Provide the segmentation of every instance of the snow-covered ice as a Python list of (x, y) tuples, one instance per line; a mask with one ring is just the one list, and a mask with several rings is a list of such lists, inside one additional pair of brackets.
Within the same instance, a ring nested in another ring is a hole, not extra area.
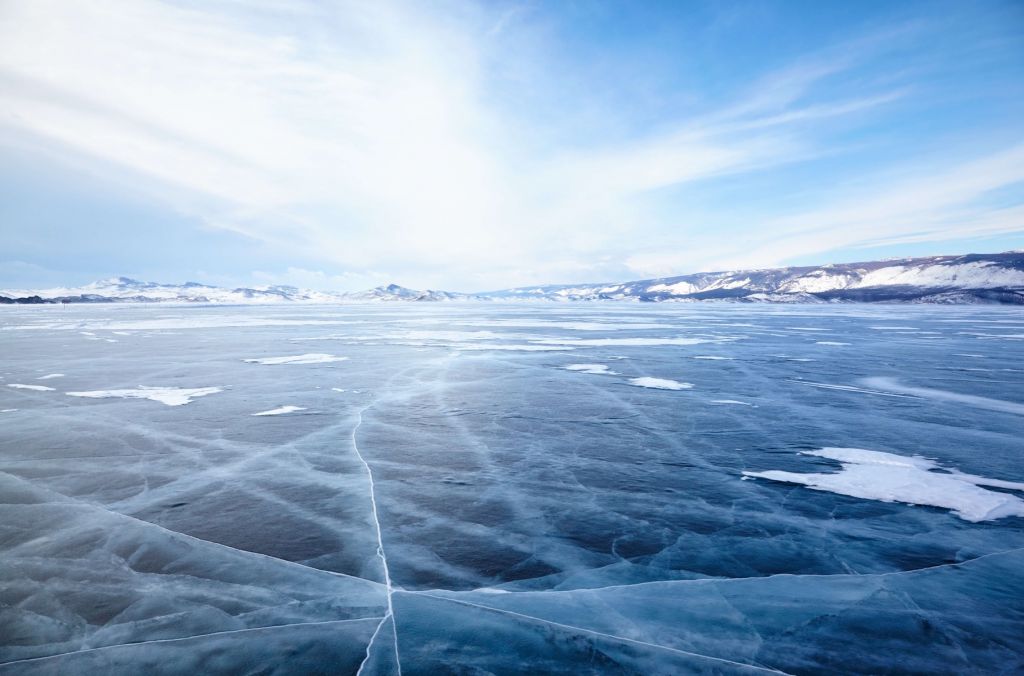
[(254, 416), (273, 416), (306, 410), (306, 408), (292, 405), (286, 405), (272, 409), (251, 414)]
[(775, 481), (801, 484), (816, 490), (828, 491), (859, 498), (940, 507), (951, 510), (963, 519), (974, 522), (1017, 516), (1024, 517), (1024, 501), (1012, 494), (988, 490), (984, 486), (1020, 491), (1024, 491), (1024, 482), (1012, 482), (968, 474), (945, 468), (933, 461), (919, 456), (905, 456), (884, 452), (854, 448), (825, 448), (815, 451), (804, 451), (803, 454), (836, 460), (842, 463), (842, 471), (825, 473), (797, 473), (781, 471), (744, 472), (745, 476), (769, 479)]
[(564, 367), (566, 370), (582, 372), (587, 374), (604, 375), (617, 375), (617, 372), (611, 371), (607, 365), (603, 364), (595, 364), (581, 363), (579, 364), (569, 364)]
[(140, 386), (136, 389), (124, 389), (66, 392), (68, 396), (87, 398), (113, 398), (146, 399), (162, 403), (168, 406), (179, 406), (187, 404), (197, 398), (224, 391), (219, 387), (185, 388)]
[(650, 377), (636, 377), (629, 380), (630, 385), (647, 388), (669, 390), (678, 390), (689, 389), (694, 386), (690, 383), (677, 381), (670, 379)]
[(269, 365), (294, 364), (312, 364), (338, 362), (348, 360), (347, 356), (336, 356), (328, 354), (318, 353), (311, 353), (302, 355), (259, 358), (250, 358), (244, 359), (245, 362)]

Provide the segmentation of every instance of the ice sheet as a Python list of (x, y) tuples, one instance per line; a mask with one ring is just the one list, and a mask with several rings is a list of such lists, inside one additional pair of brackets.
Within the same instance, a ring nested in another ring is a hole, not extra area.
[[(1, 383), (40, 383), (104, 398), (93, 401), (0, 386), (0, 673), (317, 673), (653, 673), (1014, 673), (1024, 670), (1024, 521), (1021, 515), (1020, 418), (1011, 407), (1024, 401), (1024, 342), (971, 335), (1020, 319), (1015, 308), (604, 304), (511, 305), (459, 303), (345, 307), (244, 307), (92, 306), (0, 308)], [(297, 355), (305, 339), (344, 346), (345, 363), (262, 367), (243, 360)], [(132, 400), (155, 393), (137, 382), (185, 391), (218, 384), (219, 393), (173, 409)], [(871, 498), (807, 487), (808, 477), (836, 477), (848, 493), (856, 471)], [(634, 388), (637, 378), (695, 383), (690, 392)], [(112, 326), (141, 326), (114, 348), (102, 340)], [(838, 350), (813, 345), (820, 337), (853, 343)], [(821, 448), (857, 450), (832, 457), (799, 453)], [(744, 476), (742, 472), (793, 475), (799, 482)], [(305, 408), (255, 421), (252, 413)], [(919, 327), (914, 331), (871, 330), (890, 325)]]

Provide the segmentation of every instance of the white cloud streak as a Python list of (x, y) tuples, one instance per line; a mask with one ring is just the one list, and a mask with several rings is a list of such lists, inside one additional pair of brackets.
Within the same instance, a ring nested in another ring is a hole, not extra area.
[[(467, 290), (586, 277), (611, 269), (666, 273), (691, 271), (694, 254), (623, 250), (622, 243), (650, 217), (646, 196), (665, 187), (741, 174), (814, 157), (824, 152), (810, 131), (814, 122), (865, 113), (908, 95), (900, 88), (816, 105), (800, 103), (817, 84), (849, 68), (870, 39), (767, 76), (737, 101), (700, 116), (685, 117), (657, 133), (573, 149), (533, 149), (518, 136), (520, 113), (494, 107), (485, 65), (497, 32), (505, 39), (526, 20), (517, 8), (500, 11), (456, 3), (430, 7), (403, 3), (167, 3), (154, 0), (8, 1), (0, 12), (0, 132), (28, 138), (52, 152), (93, 157), (104, 167), (133, 172), (139, 189), (194, 213), (210, 224), (277, 245), (284, 256), (340, 272), (310, 272), (297, 267), (289, 276), (352, 285), (376, 276), (373, 270), (407, 271), (402, 281)], [(1020, 148), (949, 171), (934, 184), (921, 177), (876, 198), (770, 220), (751, 260), (765, 261), (872, 240), (907, 241), (940, 233), (1004, 231), (1018, 214), (975, 211), (968, 204), (986, 191), (1020, 178)], [(701, 260), (740, 261), (751, 247), (704, 238)]]

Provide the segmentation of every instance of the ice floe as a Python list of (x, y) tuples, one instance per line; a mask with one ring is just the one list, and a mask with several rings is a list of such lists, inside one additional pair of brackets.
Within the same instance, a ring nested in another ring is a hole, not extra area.
[(40, 385), (36, 385), (15, 383), (11, 383), (7, 386), (12, 388), (36, 391), (55, 391), (55, 388)]
[(1008, 493), (986, 490), (983, 486), (1024, 491), (1024, 483), (982, 477), (943, 467), (934, 461), (920, 456), (906, 456), (864, 449), (827, 447), (814, 451), (804, 451), (800, 454), (827, 458), (841, 462), (841, 471), (829, 473), (798, 473), (774, 470), (755, 472), (743, 472), (744, 476), (804, 485), (812, 489), (872, 500), (931, 506), (948, 509), (964, 520), (978, 522), (1012, 516), (1024, 516), (1024, 500)]
[(583, 364), (571, 364), (564, 367), (567, 370), (581, 372), (590, 374), (611, 375), (617, 375), (617, 372), (611, 371), (607, 365), (603, 364)]
[(311, 353), (301, 355), (263, 358), (254, 358), (244, 359), (245, 362), (262, 364), (267, 365), (293, 364), (307, 364), (326, 363), (343, 361), (348, 359), (348, 357), (319, 353)]
[(629, 380), (630, 384), (635, 386), (655, 389), (672, 390), (678, 390), (689, 389), (693, 387), (692, 383), (681, 382), (669, 379), (650, 377), (637, 377)]
[(286, 405), (273, 409), (251, 414), (254, 416), (274, 416), (293, 412), (306, 410), (306, 408), (292, 405)]
[(169, 406), (180, 406), (190, 403), (193, 399), (224, 391), (219, 387), (191, 388), (174, 388), (141, 386), (137, 389), (102, 390), (75, 392), (66, 392), (70, 396), (88, 398), (133, 398), (146, 399), (159, 402)]

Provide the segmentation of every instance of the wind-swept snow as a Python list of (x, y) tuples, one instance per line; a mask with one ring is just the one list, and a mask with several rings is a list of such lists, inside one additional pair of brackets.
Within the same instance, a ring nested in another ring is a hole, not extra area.
[(649, 377), (637, 377), (629, 380), (630, 385), (647, 388), (669, 390), (680, 390), (693, 388), (693, 384), (668, 379)]
[(334, 356), (329, 354), (315, 353), (310, 353), (301, 355), (263, 358), (254, 358), (244, 359), (245, 362), (269, 365), (292, 364), (307, 364), (326, 363), (344, 361), (349, 357), (341, 356)]
[(69, 392), (65, 393), (70, 396), (86, 398), (131, 398), (146, 399), (159, 402), (169, 406), (180, 406), (190, 403), (193, 399), (224, 391), (219, 387), (193, 388), (173, 388), (141, 386), (137, 389), (99, 390), (93, 391)]
[(997, 519), (1010, 516), (1024, 516), (1024, 500), (1008, 493), (986, 490), (983, 486), (1024, 491), (1024, 483), (1014, 482), (977, 476), (942, 467), (934, 461), (918, 456), (903, 456), (890, 453), (854, 448), (824, 448), (816, 451), (805, 451), (800, 453), (839, 461), (842, 465), (840, 472), (807, 474), (782, 471), (743, 472), (744, 476), (805, 485), (810, 488), (865, 499), (940, 507), (951, 510), (962, 519), (975, 522)]
[(251, 414), (254, 416), (273, 416), (306, 410), (306, 408), (292, 405), (286, 405), (273, 409)]
[(590, 374), (609, 375), (617, 375), (617, 372), (611, 371), (607, 365), (601, 364), (571, 364), (564, 367), (567, 370), (581, 372)]

